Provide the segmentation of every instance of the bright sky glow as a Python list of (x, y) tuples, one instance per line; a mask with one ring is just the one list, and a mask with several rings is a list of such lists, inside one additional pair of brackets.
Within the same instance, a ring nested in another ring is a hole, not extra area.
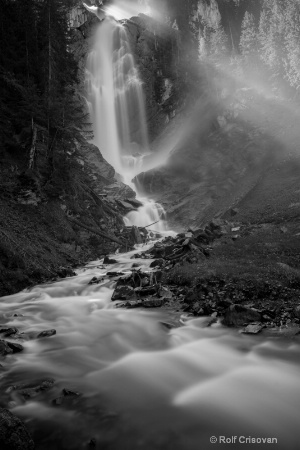
[(128, 19), (140, 13), (149, 13), (149, 8), (146, 6), (137, 2), (129, 0), (115, 0), (112, 4), (108, 6), (103, 8), (106, 14), (113, 16), (117, 20)]

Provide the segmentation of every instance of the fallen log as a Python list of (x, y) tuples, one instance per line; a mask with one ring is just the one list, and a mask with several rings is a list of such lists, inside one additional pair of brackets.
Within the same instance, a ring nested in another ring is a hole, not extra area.
[(70, 219), (72, 218), (68, 217), (68, 220), (73, 223), (89, 231), (106, 239), (114, 242), (122, 246), (127, 244), (119, 240), (114, 236), (109, 235), (100, 231), (94, 229), (88, 226), (83, 224), (75, 219)]
[(157, 221), (150, 224), (144, 227), (145, 228), (147, 228), (159, 222), (159, 220), (157, 220)]

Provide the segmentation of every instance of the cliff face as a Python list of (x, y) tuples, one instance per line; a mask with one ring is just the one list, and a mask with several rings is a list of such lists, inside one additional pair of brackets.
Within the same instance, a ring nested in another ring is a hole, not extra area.
[[(217, 71), (205, 63), (199, 63), (198, 50), (199, 39), (205, 25), (215, 29), (222, 25), (230, 38), (229, 44), (233, 49), (237, 46), (242, 19), (247, 8), (256, 15), (259, 2), (209, 0), (167, 1), (160, 3), (168, 27), (157, 29), (151, 21), (145, 18), (133, 18), (134, 25), (128, 23), (129, 30), (137, 29), (133, 34), (132, 46), (144, 82), (149, 122), (154, 152), (168, 146), (170, 152), (167, 163), (138, 176), (135, 180), (147, 195), (162, 203), (168, 214), (169, 222), (174, 229), (191, 226), (197, 227), (214, 217), (223, 215), (249, 193), (265, 172), (271, 161), (277, 158), (281, 144), (274, 139), (268, 118), (275, 114), (274, 103), (267, 98), (261, 97), (253, 90), (227, 72)], [(155, 91), (155, 86), (160, 86), (159, 90)]]

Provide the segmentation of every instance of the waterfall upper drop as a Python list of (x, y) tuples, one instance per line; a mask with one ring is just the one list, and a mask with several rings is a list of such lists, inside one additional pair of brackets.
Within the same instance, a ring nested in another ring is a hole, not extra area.
[(104, 157), (126, 180), (135, 175), (135, 166), (131, 161), (136, 157), (148, 152), (148, 140), (142, 84), (131, 52), (126, 28), (112, 18), (106, 18), (99, 26), (95, 36), (94, 48), (88, 57), (87, 66), (87, 84), (88, 98), (93, 126), (95, 143), (100, 149)]
[[(105, 158), (123, 178), (125, 182), (136, 190), (131, 181), (133, 177), (142, 171), (143, 157), (149, 153), (148, 135), (142, 84), (131, 50), (126, 27), (110, 17), (106, 17), (99, 25), (96, 33), (93, 49), (88, 57), (86, 73), (86, 79), (91, 118), (93, 123), (94, 141)], [(157, 231), (166, 231), (165, 213), (163, 207), (148, 199), (140, 198), (144, 206), (126, 216), (125, 221), (126, 225), (147, 226), (155, 221)]]

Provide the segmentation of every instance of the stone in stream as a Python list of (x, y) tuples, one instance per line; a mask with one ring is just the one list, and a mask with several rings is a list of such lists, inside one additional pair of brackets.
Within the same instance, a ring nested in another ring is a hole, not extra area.
[(61, 395), (52, 401), (52, 402), (55, 406), (59, 406), (66, 403), (70, 405), (74, 405), (82, 395), (78, 392), (77, 392), (67, 389), (64, 388), (62, 391), (62, 395)]
[(12, 349), (13, 353), (18, 353), (24, 350), (24, 347), (20, 344), (15, 343), (7, 341), (8, 346)]
[(35, 446), (30, 434), (22, 421), (16, 416), (6, 409), (0, 407), (0, 450), (33, 450)]
[(105, 257), (103, 261), (103, 264), (116, 264), (117, 262), (117, 260), (109, 258), (110, 257), (106, 256)]
[(103, 277), (99, 277), (99, 278), (95, 276), (96, 277), (94, 277), (89, 281), (88, 285), (98, 284), (103, 281), (104, 281), (104, 278)]
[(260, 312), (254, 309), (245, 307), (241, 305), (233, 304), (225, 312), (224, 317), (222, 323), (227, 326), (238, 326), (236, 327), (242, 326), (248, 323), (255, 322), (260, 322), (262, 318)]
[(43, 392), (45, 392), (49, 390), (54, 386), (55, 380), (51, 378), (42, 381), (38, 381), (30, 383), (26, 383), (15, 385), (10, 386), (6, 391), (6, 393), (16, 392), (18, 397), (25, 401), (35, 397)]
[(3, 340), (0, 340), (0, 356), (5, 356), (9, 354), (17, 353), (23, 351), (24, 347), (22, 345)]
[(5, 340), (0, 340), (0, 356), (5, 356), (13, 353), (13, 350), (10, 348)]
[(123, 272), (117, 272), (111, 271), (113, 272), (107, 272), (106, 276), (107, 275), (109, 277), (123, 276), (126, 274)]
[(258, 322), (259, 323), (255, 323), (247, 325), (242, 331), (242, 333), (247, 334), (257, 334), (261, 332), (263, 328), (264, 328), (262, 324)]
[(37, 339), (38, 338), (50, 337), (56, 334), (56, 330), (55, 329), (51, 329), (49, 330), (45, 330), (41, 332), (37, 335)]
[(119, 300), (127, 300), (133, 297), (134, 297), (134, 288), (130, 286), (124, 285), (120, 285), (116, 287), (111, 299), (112, 301)]
[(12, 327), (13, 328), (1, 328), (0, 331), (1, 334), (4, 334), (5, 337), (8, 337), (14, 334), (20, 333), (18, 332), (20, 331), (16, 328)]

